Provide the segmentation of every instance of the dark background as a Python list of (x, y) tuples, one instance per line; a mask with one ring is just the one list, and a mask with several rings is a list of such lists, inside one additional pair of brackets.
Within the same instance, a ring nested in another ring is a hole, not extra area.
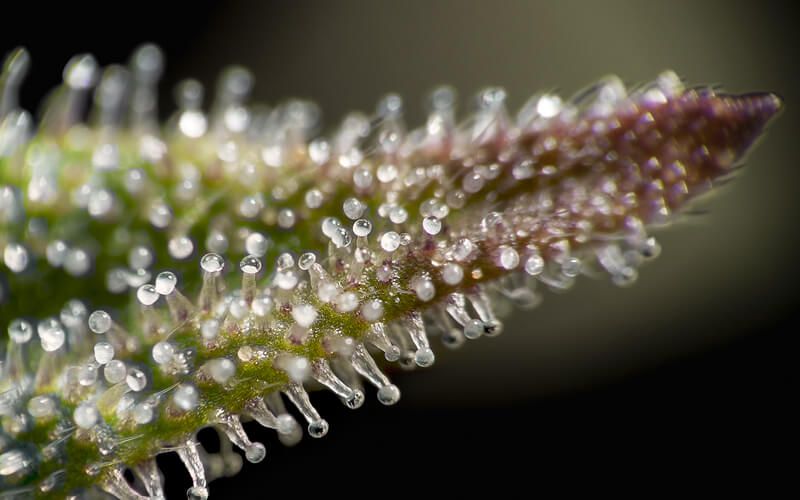
[[(405, 97), (409, 122), (421, 121), (424, 93), (439, 82), (455, 85), (464, 101), (485, 84), (506, 86), (513, 108), (539, 89), (559, 89), (566, 97), (604, 74), (615, 73), (631, 84), (654, 78), (661, 69), (672, 68), (692, 83), (721, 83), (730, 91), (772, 90), (786, 98), (786, 110), (754, 153), (741, 177), (703, 205), (709, 212), (659, 234), (664, 250), (660, 259), (642, 271), (638, 285), (627, 290), (584, 279), (567, 295), (549, 295), (537, 311), (513, 314), (502, 337), (470, 343), (457, 353), (443, 353), (432, 370), (392, 376), (404, 392), (400, 405), (385, 409), (371, 396), (363, 408), (352, 413), (326, 394), (314, 395), (314, 402), (332, 426), (328, 436), (287, 450), (259, 428), (247, 428), (268, 444), (268, 460), (256, 466), (247, 464), (239, 476), (210, 484), (217, 499), (247, 493), (265, 496), (282, 491), (362, 495), (386, 492), (418, 494), (447, 487), (454, 493), (480, 487), (500, 493), (522, 486), (532, 492), (546, 484), (569, 490), (577, 486), (615, 491), (645, 482), (646, 496), (695, 478), (717, 487), (757, 480), (762, 489), (790, 478), (797, 451), (797, 367), (794, 337), (799, 327), (798, 224), (800, 193), (797, 156), (799, 86), (796, 15), (779, 2), (631, 2), (348, 1), (344, 2), (108, 2), (102, 6), (3, 6), (0, 53), (22, 44), (32, 52), (34, 65), (23, 92), (23, 106), (32, 110), (47, 91), (59, 82), (62, 66), (75, 53), (89, 51), (103, 64), (125, 62), (136, 45), (149, 40), (163, 47), (169, 64), (162, 85), (162, 113), (172, 110), (171, 87), (189, 75), (213, 86), (218, 72), (230, 63), (246, 64), (257, 76), (256, 98), (270, 103), (295, 95), (318, 101), (330, 127), (349, 109), (371, 110), (382, 93), (395, 90)], [(175, 456), (161, 457), (170, 495), (180, 499), (189, 482)]]

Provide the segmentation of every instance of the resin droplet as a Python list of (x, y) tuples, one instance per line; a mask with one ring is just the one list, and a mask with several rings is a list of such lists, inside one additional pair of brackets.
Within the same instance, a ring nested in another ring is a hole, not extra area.
[(174, 290), (177, 284), (177, 278), (173, 272), (166, 271), (159, 274), (156, 278), (155, 285), (155, 289), (158, 294), (163, 295), (170, 295)]
[(226, 358), (218, 358), (208, 362), (209, 373), (216, 382), (223, 384), (232, 378), (236, 371), (236, 365), (230, 360)]
[(382, 387), (378, 390), (377, 397), (380, 402), (385, 405), (392, 405), (396, 404), (399, 400), (401, 395), (398, 387), (394, 384), (390, 384)]
[(353, 224), (353, 232), (356, 236), (361, 237), (366, 237), (371, 233), (372, 229), (372, 224), (369, 220), (365, 219), (357, 219)]
[(159, 295), (154, 286), (149, 284), (146, 284), (139, 287), (137, 291), (137, 299), (142, 305), (149, 306), (153, 305), (159, 299)]
[(147, 381), (146, 375), (142, 371), (138, 369), (131, 369), (128, 373), (125, 380), (127, 384), (130, 389), (136, 392), (142, 391), (146, 387)]
[(197, 407), (199, 400), (199, 393), (195, 386), (188, 384), (182, 384), (176, 388), (173, 397), (176, 406), (184, 411), (191, 411)]
[(120, 360), (110, 360), (105, 366), (104, 371), (104, 375), (107, 381), (112, 384), (117, 384), (122, 382), (125, 380), (127, 373), (127, 369), (124, 363)]
[(414, 280), (413, 279), (412, 286), (418, 299), (424, 302), (428, 302), (434, 298), (436, 292), (434, 284), (428, 277), (421, 277)]
[(78, 427), (85, 429), (88, 429), (94, 426), (99, 420), (99, 413), (96, 407), (91, 403), (82, 403), (74, 410), (73, 419)]
[(377, 299), (367, 301), (361, 308), (363, 318), (370, 322), (374, 322), (378, 321), (382, 318), (384, 310), (383, 303)]
[(517, 252), (514, 248), (505, 246), (507, 247), (500, 247), (500, 252), (499, 261), (501, 267), (507, 270), (512, 270), (516, 268), (519, 264), (519, 256)]
[(316, 319), (318, 314), (316, 308), (307, 304), (301, 304), (293, 307), (292, 312), (292, 316), (300, 327), (306, 328), (310, 327)]
[(262, 265), (260, 259), (259, 259), (253, 255), (249, 255), (244, 257), (240, 263), (240, 269), (243, 273), (248, 274), (257, 274), (261, 269)]
[(4, 261), (7, 267), (14, 273), (19, 273), (25, 270), (28, 265), (29, 259), (28, 251), (22, 245), (15, 243), (9, 243), (4, 250)]
[(448, 263), (443, 266), (442, 273), (442, 278), (445, 283), (453, 286), (458, 285), (462, 281), (464, 274), (463, 268), (459, 265), (454, 263)]
[(205, 272), (210, 273), (215, 273), (219, 272), (223, 269), (224, 265), (224, 259), (219, 255), (215, 253), (208, 253), (203, 256), (201, 260), (201, 267)]
[(159, 364), (164, 364), (168, 363), (172, 359), (175, 354), (175, 349), (173, 345), (168, 342), (162, 341), (155, 344), (152, 349), (152, 357), (155, 362)]
[(88, 320), (88, 325), (91, 331), (97, 334), (104, 334), (111, 328), (112, 320), (110, 316), (107, 312), (100, 310), (92, 312)]
[(362, 214), (366, 207), (362, 202), (355, 198), (349, 198), (344, 201), (343, 206), (343, 210), (345, 214), (349, 219), (354, 220), (358, 219)]
[(8, 331), (10, 339), (18, 344), (23, 344), (28, 342), (32, 338), (33, 332), (33, 327), (29, 322), (22, 320), (16, 319), (9, 324)]
[(99, 365), (104, 365), (108, 363), (113, 359), (115, 352), (114, 347), (108, 342), (103, 341), (95, 344), (93, 350), (95, 359)]
[(42, 348), (47, 352), (52, 352), (57, 350), (64, 345), (65, 339), (66, 338), (64, 329), (58, 321), (54, 318), (48, 318), (37, 324), (37, 332), (39, 336)]
[(28, 401), (27, 407), (28, 411), (34, 418), (45, 419), (56, 415), (58, 410), (56, 401), (48, 396), (35, 396)]
[(543, 272), (544, 268), (544, 260), (540, 255), (536, 254), (529, 257), (526, 261), (524, 267), (526, 273), (532, 276), (537, 276)]
[(437, 218), (432, 216), (428, 216), (423, 219), (423, 228), (426, 233), (430, 235), (437, 235), (441, 230), (442, 226), (442, 222)]
[(248, 254), (258, 257), (263, 257), (265, 254), (269, 246), (269, 241), (263, 234), (256, 232), (252, 232), (247, 238), (245, 242), (245, 248)]
[(181, 260), (188, 258), (192, 253), (194, 249), (194, 245), (191, 239), (185, 236), (179, 236), (169, 240), (168, 245), (168, 249), (171, 256), (176, 259)]
[(390, 231), (382, 235), (380, 240), (380, 244), (382, 249), (388, 252), (393, 252), (399, 248), (400, 244), (400, 235), (394, 231)]
[(23, 451), (14, 449), (1, 454), (0, 455), (0, 477), (12, 477), (21, 475), (27, 471), (34, 464), (32, 457)]

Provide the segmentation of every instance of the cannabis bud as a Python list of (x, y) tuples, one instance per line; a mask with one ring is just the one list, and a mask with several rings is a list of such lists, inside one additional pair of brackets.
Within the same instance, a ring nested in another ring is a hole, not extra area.
[[(659, 246), (647, 229), (670, 223), (686, 204), (729, 176), (782, 104), (774, 94), (722, 95), (705, 88), (686, 89), (671, 71), (645, 85), (628, 91), (618, 78), (607, 77), (570, 101), (551, 94), (536, 94), (512, 117), (501, 88), (484, 89), (469, 117), (457, 123), (454, 92), (445, 86), (431, 93), (429, 115), (421, 128), (406, 128), (401, 97), (391, 94), (381, 100), (373, 116), (353, 112), (328, 136), (318, 135), (319, 110), (313, 103), (295, 100), (271, 108), (246, 104), (254, 80), (248, 70), (234, 67), (223, 74), (208, 112), (203, 110), (203, 87), (190, 79), (177, 88), (178, 109), (163, 125), (157, 120), (157, 84), (164, 58), (157, 48), (147, 44), (136, 51), (127, 67), (113, 65), (101, 71), (90, 55), (75, 56), (64, 70), (64, 82), (49, 98), (38, 126), (18, 105), (17, 94), (30, 60), (21, 48), (7, 58), (0, 81), (0, 326), (9, 333), (0, 382), (0, 488), (12, 496), (64, 498), (100, 488), (120, 498), (163, 498), (162, 477), (154, 459), (158, 453), (177, 452), (192, 478), (189, 499), (207, 498), (207, 481), (238, 470), (231, 442), (253, 463), (265, 458), (265, 446), (249, 439), (240, 422), (242, 414), (278, 432), (285, 445), (298, 442), (303, 430), (285, 403), (295, 406), (312, 437), (324, 437), (329, 426), (310, 402), (306, 384), (314, 383), (335, 393), (349, 409), (365, 403), (364, 381), (376, 388), (378, 401), (391, 406), (401, 394), (382, 371), (383, 358), (407, 368), (430, 366), (436, 360), (430, 338), (436, 334), (447, 347), (503, 331), (496, 305), (536, 306), (541, 298), (535, 287), (569, 289), (579, 275), (608, 276), (621, 287), (634, 283), (641, 265), (659, 254)], [(216, 427), (223, 443), (220, 454), (207, 453), (194, 437), (199, 428)], [(144, 487), (140, 492), (124, 478), (130, 468)], [(87, 121), (83, 117), (88, 98), (94, 99)]]

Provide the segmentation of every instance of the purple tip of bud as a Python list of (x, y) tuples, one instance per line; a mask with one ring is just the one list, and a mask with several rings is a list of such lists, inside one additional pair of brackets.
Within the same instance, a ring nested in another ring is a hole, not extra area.
[(722, 148), (730, 148), (735, 154), (736, 160), (746, 153), (763, 132), (768, 124), (779, 112), (782, 108), (782, 99), (774, 93), (754, 93), (736, 96), (730, 95), (711, 96), (705, 99), (701, 106), (707, 119), (713, 126), (708, 128), (709, 143)]
[(672, 161), (682, 161), (687, 169), (686, 181), (690, 189), (727, 174), (737, 165), (753, 144), (763, 133), (769, 122), (778, 114), (782, 107), (782, 101), (775, 93), (758, 93), (739, 95), (716, 94), (709, 91), (689, 90), (658, 106), (643, 106), (642, 111), (650, 111), (656, 129), (660, 132), (659, 137), (669, 139), (648, 143), (646, 135), (640, 146), (644, 153), (651, 153), (665, 165)]
[(776, 93), (757, 93), (739, 97), (740, 102), (742, 119), (745, 123), (743, 132), (742, 153), (744, 153), (751, 145), (763, 132), (766, 127), (779, 113), (783, 107), (783, 101)]

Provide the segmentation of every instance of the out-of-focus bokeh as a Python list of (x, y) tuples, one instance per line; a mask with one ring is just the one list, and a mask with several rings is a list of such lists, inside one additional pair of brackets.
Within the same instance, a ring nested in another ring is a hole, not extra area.
[(673, 68), (691, 84), (722, 84), (730, 92), (769, 90), (784, 96), (787, 108), (749, 159), (741, 175), (699, 206), (701, 213), (657, 234), (663, 247), (662, 257), (641, 271), (639, 283), (629, 290), (583, 278), (567, 295), (546, 294), (543, 304), (532, 312), (514, 312), (502, 337), (471, 342), (458, 352), (441, 352), (435, 368), (397, 377), (404, 395), (399, 407), (385, 410), (372, 401), (353, 414), (322, 397), (332, 428), (329, 438), (285, 451), (270, 439), (273, 460), (246, 468), (240, 478), (212, 484), (212, 493), (255, 489), (263, 479), (295, 481), (314, 470), (321, 482), (307, 485), (316, 492), (340, 478), (343, 487), (360, 477), (384, 479), (387, 488), (414, 490), (425, 474), (442, 484), (474, 469), (524, 485), (528, 481), (512, 473), (521, 465), (502, 452), (508, 444), (529, 452), (539, 472), (555, 466), (538, 462), (541, 453), (559, 460), (586, 458), (599, 462), (619, 447), (641, 457), (683, 447), (687, 453), (711, 439), (715, 448), (752, 457), (725, 437), (757, 447), (764, 443), (749, 432), (776, 432), (797, 389), (791, 338), (800, 325), (797, 260), (800, 171), (797, 167), (800, 90), (794, 16), (779, 4), (733, 1), (398, 1), (330, 1), (201, 3), (183, 6), (129, 2), (97, 11), (48, 13), (50, 7), (5, 18), (8, 28), (0, 32), (0, 52), (22, 43), (32, 51), (34, 67), (22, 99), (29, 109), (58, 81), (63, 63), (76, 51), (92, 51), (102, 63), (122, 62), (139, 42), (154, 41), (164, 47), (168, 63), (161, 109), (172, 108), (168, 86), (192, 75), (212, 87), (220, 70), (232, 63), (248, 66), (256, 76), (255, 98), (269, 103), (297, 95), (320, 103), (327, 126), (334, 126), (348, 110), (372, 111), (378, 98), (390, 90), (403, 95), (410, 123), (422, 120), (425, 92), (443, 82), (458, 88), (466, 112), (473, 94), (486, 84), (505, 86), (513, 109), (538, 90), (555, 89), (568, 96), (610, 72), (633, 84), (653, 79), (662, 69)]

